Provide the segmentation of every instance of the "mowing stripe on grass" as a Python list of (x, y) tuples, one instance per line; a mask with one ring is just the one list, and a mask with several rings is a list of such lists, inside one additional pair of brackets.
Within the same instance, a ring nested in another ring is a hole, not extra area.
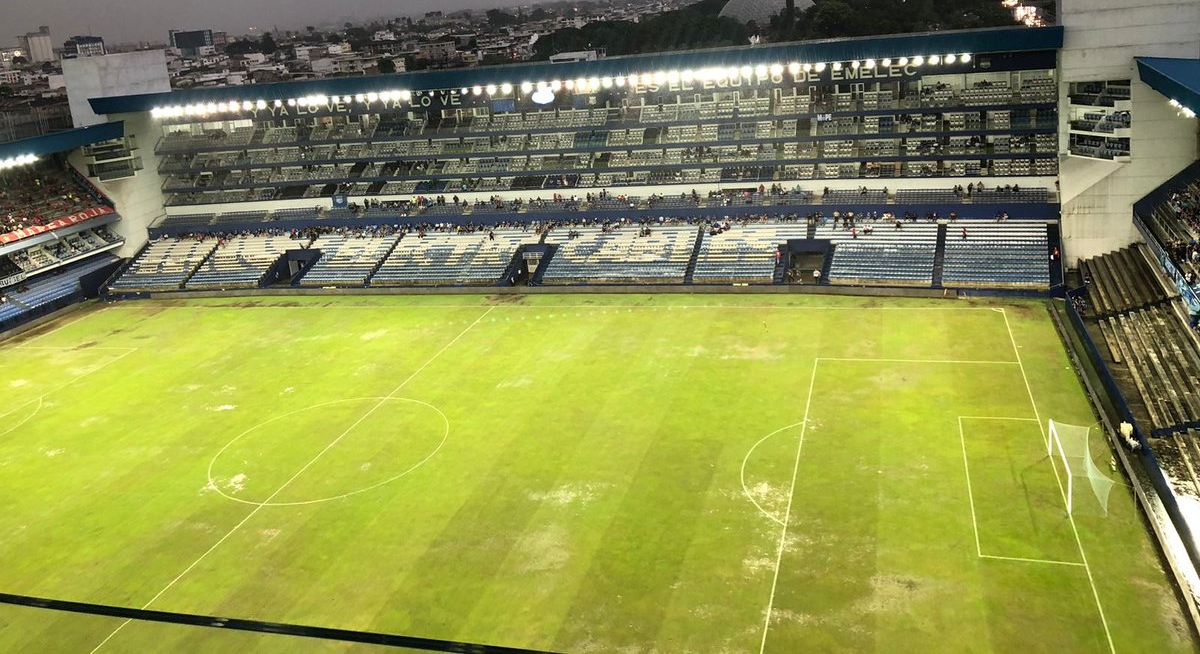
[[(172, 580), (140, 609), (147, 609), (218, 547), (229, 538), (280, 494), (357, 426), (365, 420), (389, 399), (393, 397), (413, 379), (485, 318), (495, 307), (491, 307), (460, 332), (369, 410), (360, 417), (275, 491), (261, 504), (257, 506), (246, 516)], [(98, 651), (128, 624), (133, 619), (126, 619), (92, 650), (93, 654)]]

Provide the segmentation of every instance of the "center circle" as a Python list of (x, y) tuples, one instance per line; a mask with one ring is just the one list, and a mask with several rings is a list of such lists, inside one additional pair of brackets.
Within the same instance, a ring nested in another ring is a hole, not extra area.
[(448, 438), (451, 424), (443, 412), (429, 403), (409, 398), (369, 397), (337, 400), (309, 406), (268, 419), (240, 433), (217, 452), (209, 463), (205, 489), (237, 502), (259, 506), (294, 506), (332, 501), (371, 491), (408, 475), (436, 455)]

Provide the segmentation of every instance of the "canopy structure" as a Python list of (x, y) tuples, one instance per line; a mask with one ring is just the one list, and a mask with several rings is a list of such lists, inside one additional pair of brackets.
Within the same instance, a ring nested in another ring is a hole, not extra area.
[(93, 98), (88, 101), (98, 115), (150, 111), (155, 107), (213, 102), (258, 102), (310, 96), (352, 96), (396, 87), (412, 91), (467, 88), (479, 85), (640, 74), (647, 72), (718, 67), (722, 68), (778, 64), (827, 62), (970, 53), (1016, 53), (1053, 51), (1063, 47), (1063, 28), (1059, 26), (1035, 28), (1010, 27), (864, 37), (610, 57), (592, 61), (553, 64), (545, 62), (402, 73), (391, 75), (361, 76), (184, 90), (149, 94)]
[(1193, 112), (1200, 111), (1200, 59), (1137, 57), (1136, 60), (1141, 80), (1169, 99), (1175, 101), (1183, 108)]
[(83, 146), (124, 137), (124, 123), (120, 121), (107, 123), (8, 142), (0, 143), (0, 161), (28, 156), (38, 157), (55, 153), (69, 151)]

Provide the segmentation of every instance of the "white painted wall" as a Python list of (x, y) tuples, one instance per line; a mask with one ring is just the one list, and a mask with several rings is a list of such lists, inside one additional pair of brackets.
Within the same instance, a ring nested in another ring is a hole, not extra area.
[[(1141, 239), (1132, 225), (1132, 204), (1197, 159), (1197, 120), (1178, 117), (1165, 98), (1138, 80), (1134, 56), (1200, 57), (1200, 3), (1195, 0), (1061, 0), (1059, 16), (1065, 28), (1064, 48), (1060, 53), (1061, 106), (1065, 108), (1067, 82), (1124, 79), (1132, 79), (1133, 127), (1131, 142), (1132, 163), (1122, 164), (1084, 161), (1063, 156), (1060, 167), (1063, 208), (1064, 255), (1069, 266), (1081, 259), (1112, 251)], [(1066, 128), (1067, 112), (1060, 108), (1060, 151), (1067, 148)]]
[[(125, 120), (126, 134), (135, 136), (139, 147), (135, 154), (141, 157), (144, 168), (131, 178), (103, 182), (94, 178), (90, 180), (113, 201), (123, 219), (111, 225), (112, 230), (125, 238), (127, 243), (116, 253), (123, 257), (131, 256), (146, 242), (148, 235), (147, 227), (164, 214), (163, 197), (160, 186), (162, 181), (157, 172), (159, 161), (152, 149), (161, 136), (161, 127), (146, 111), (128, 114), (113, 115), (112, 120)], [(80, 170), (86, 172), (87, 168), (81, 149), (71, 153), (71, 162)]]
[(171, 91), (164, 50), (148, 50), (66, 60), (62, 62), (70, 109), (75, 127), (83, 127), (107, 122), (106, 118), (93, 113), (87, 99), (93, 98), (164, 92)]

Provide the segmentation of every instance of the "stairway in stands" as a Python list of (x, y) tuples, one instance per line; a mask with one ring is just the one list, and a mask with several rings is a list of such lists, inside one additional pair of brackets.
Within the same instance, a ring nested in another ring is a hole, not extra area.
[(181, 289), (185, 288), (187, 284), (206, 262), (214, 256), (221, 246), (219, 245), (206, 253), (185, 276), (178, 286)]
[(683, 284), (693, 284), (693, 277), (698, 260), (699, 253), (703, 242), (704, 234), (704, 229), (702, 226), (697, 228), (697, 235), (693, 247), (685, 272)]
[(938, 228), (934, 258), (932, 278), (932, 288), (942, 288), (946, 243), (948, 229), (946, 223), (940, 222)]

